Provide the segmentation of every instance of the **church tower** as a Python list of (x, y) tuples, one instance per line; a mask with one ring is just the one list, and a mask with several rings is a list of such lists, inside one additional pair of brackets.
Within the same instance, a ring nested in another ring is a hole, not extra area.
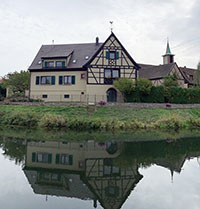
[(167, 64), (174, 63), (174, 57), (175, 55), (171, 53), (170, 46), (169, 45), (169, 41), (167, 41), (167, 46), (165, 55), (163, 55), (163, 64)]

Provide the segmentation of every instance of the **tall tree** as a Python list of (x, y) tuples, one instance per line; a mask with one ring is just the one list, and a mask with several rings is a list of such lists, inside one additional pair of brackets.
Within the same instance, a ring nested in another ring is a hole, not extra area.
[(176, 74), (174, 73), (173, 75), (169, 75), (164, 78), (163, 86), (166, 87), (170, 87), (168, 88), (173, 87), (178, 87), (179, 86), (178, 83), (178, 79)]
[(12, 73), (9, 73), (5, 76), (3, 78), (2, 85), (4, 88), (8, 88), (11, 94), (15, 94), (18, 93), (23, 95), (25, 92), (25, 90), (28, 90), (29, 84), (29, 73), (28, 71), (24, 71), (16, 72), (16, 71)]
[(194, 75), (194, 79), (195, 85), (196, 87), (200, 88), (200, 61), (197, 66), (197, 69)]

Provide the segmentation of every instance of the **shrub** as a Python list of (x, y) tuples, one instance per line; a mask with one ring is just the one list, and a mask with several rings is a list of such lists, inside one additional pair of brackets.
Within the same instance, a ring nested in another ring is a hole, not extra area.
[(64, 118), (58, 115), (55, 115), (47, 113), (48, 114), (44, 114), (42, 118), (40, 120), (40, 126), (44, 128), (61, 128), (66, 126), (66, 122)]
[(188, 121), (190, 122), (188, 122), (190, 127), (193, 128), (200, 128), (200, 118), (195, 119), (193, 118)]
[(126, 78), (119, 78), (119, 79), (114, 81), (114, 87), (118, 89), (122, 94), (124, 96), (124, 100), (127, 101), (128, 94), (129, 96), (133, 90), (135, 86), (134, 82), (133, 81), (133, 80)]
[(3, 122), (4, 124), (9, 125), (23, 126), (28, 127), (33, 127), (37, 126), (38, 120), (35, 113), (29, 112), (15, 112), (11, 114), (6, 116), (5, 118), (4, 116)]
[(151, 125), (155, 128), (161, 128), (173, 130), (177, 130), (184, 127), (185, 125), (182, 118), (181, 118), (177, 115), (170, 115), (169, 117), (163, 118), (162, 118)]
[(164, 87), (168, 87), (169, 88), (174, 87), (178, 87), (178, 78), (176, 74), (174, 73), (173, 75), (169, 75), (164, 78), (164, 82), (163, 83)]
[(149, 95), (151, 91), (152, 86), (152, 82), (150, 80), (143, 78), (138, 78), (136, 82), (136, 87), (140, 93), (140, 94), (145, 95)]

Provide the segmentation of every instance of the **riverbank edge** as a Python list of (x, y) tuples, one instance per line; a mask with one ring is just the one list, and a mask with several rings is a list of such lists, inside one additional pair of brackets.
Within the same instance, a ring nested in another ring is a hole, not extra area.
[[(118, 116), (118, 112), (113, 112), (116, 115), (106, 118), (107, 110), (111, 111), (115, 108), (113, 108), (109, 106), (93, 108), (91, 112), (89, 105), (81, 109), (76, 106), (72, 106), (67, 109), (72, 110), (76, 113), (77, 117), (67, 117), (62, 113), (55, 114), (53, 111), (53, 107), (59, 107), (57, 106), (49, 107), (48, 111), (47, 113), (43, 106), (37, 106), (41, 112), (37, 113), (30, 110), (26, 108), (26, 111), (23, 111), (25, 108), (23, 105), (10, 106), (8, 105), (5, 109), (1, 108), (0, 111), (0, 124), (5, 126), (20, 127), (31, 127), (38, 128), (55, 129), (59, 129), (64, 128), (74, 130), (128, 130), (147, 129), (145, 130), (154, 129), (172, 130), (185, 129), (196, 129), (200, 128), (200, 108), (193, 109), (198, 113), (199, 117), (190, 116), (190, 117), (187, 116), (191, 108), (186, 109), (178, 108), (175, 110), (170, 108), (166, 109), (169, 115), (161, 115), (161, 117), (156, 119), (150, 117), (158, 111), (158, 115), (161, 109), (159, 108), (156, 110), (152, 108), (148, 108), (149, 117), (147, 121), (141, 121), (139, 117), (134, 115), (134, 113), (127, 119), (123, 119), (123, 112), (126, 108), (121, 107), (118, 109), (116, 107), (114, 111), (118, 110), (123, 111)], [(102, 110), (106, 110), (101, 114), (105, 114), (104, 118), (92, 116), (92, 112)], [(140, 108), (141, 115), (146, 108)], [(7, 107), (13, 107), (9, 112)], [(61, 107), (61, 110), (65, 110), (65, 107)], [(177, 114), (178, 110), (182, 115)], [(84, 112), (81, 117), (78, 116)]]

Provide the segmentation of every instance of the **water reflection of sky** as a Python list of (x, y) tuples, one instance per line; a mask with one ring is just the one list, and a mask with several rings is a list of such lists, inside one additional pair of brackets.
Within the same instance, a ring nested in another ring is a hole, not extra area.
[[(180, 174), (175, 172), (174, 172), (172, 181), (170, 170), (166, 168), (156, 165), (146, 168), (139, 168), (139, 173), (144, 176), (136, 186), (121, 208), (130, 209), (134, 208), (141, 209), (189, 209), (187, 208), (195, 209), (199, 208), (200, 200), (200, 196), (199, 192), (200, 188), (200, 166), (196, 158), (192, 158), (194, 159), (186, 160)], [(0, 163), (1, 167), (0, 171), (0, 208), (7, 209), (36, 209), (34, 208), (55, 209), (68, 208), (72, 209), (79, 208), (86, 209), (93, 208), (93, 200), (88, 200), (86, 201), (74, 198), (60, 197), (49, 196), (34, 194), (33, 190), (22, 170), (22, 165), (16, 165), (14, 161), (2, 155), (2, 151), (0, 148)], [(97, 208), (102, 208), (98, 203)]]
[(189, 208), (194, 209), (199, 209), (200, 201), (200, 196), (199, 192), (200, 188), (200, 167), (198, 163), (196, 158), (189, 161), (186, 161), (182, 169), (181, 173), (174, 173), (173, 177), (173, 181), (172, 183), (170, 171), (168, 169), (157, 166), (153, 166), (149, 168), (145, 169), (139, 169), (139, 171), (144, 177), (131, 194), (123, 206), (123, 208), (152, 209), (187, 209)]

